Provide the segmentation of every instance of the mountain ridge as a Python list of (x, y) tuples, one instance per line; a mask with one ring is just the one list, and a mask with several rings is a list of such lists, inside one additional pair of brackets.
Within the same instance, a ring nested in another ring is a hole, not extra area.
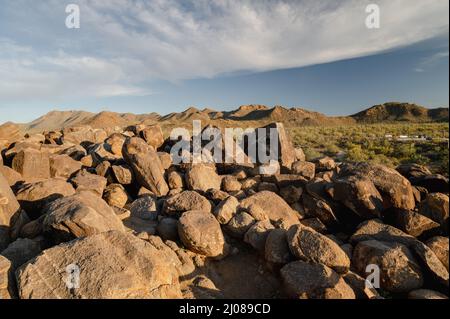
[(373, 106), (351, 116), (359, 122), (367, 123), (386, 122), (386, 121), (401, 122), (407, 121), (412, 122), (421, 122), (434, 121), (439, 122), (448, 121), (448, 108), (439, 108), (429, 109), (415, 104), (395, 102), (389, 102), (382, 104)]
[(273, 107), (257, 104), (243, 105), (233, 111), (217, 111), (210, 108), (198, 109), (194, 107), (190, 107), (184, 111), (171, 113), (162, 116), (155, 112), (143, 114), (123, 113), (104, 111), (97, 113), (76, 110), (68, 111), (51, 111), (28, 123), (20, 124), (8, 122), (1, 125), (11, 127), (12, 123), (25, 133), (32, 133), (44, 131), (57, 130), (75, 126), (88, 125), (94, 128), (101, 128), (118, 126), (123, 127), (130, 125), (141, 124), (149, 125), (159, 123), (170, 125), (187, 123), (193, 120), (201, 120), (205, 124), (211, 124), (221, 126), (227, 124), (249, 123), (264, 124), (272, 122), (283, 122), (287, 126), (348, 125), (362, 123), (409, 122), (417, 123), (426, 122), (449, 122), (449, 108), (435, 108), (431, 109), (411, 103), (387, 102), (387, 103), (375, 105), (357, 113), (346, 116), (328, 116), (322, 113), (313, 111), (298, 107), (286, 107), (277, 105)]

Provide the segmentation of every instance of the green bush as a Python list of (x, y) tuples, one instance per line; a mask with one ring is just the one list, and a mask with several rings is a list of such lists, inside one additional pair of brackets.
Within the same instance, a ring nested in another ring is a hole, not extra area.
[[(335, 156), (344, 152), (344, 160), (353, 161), (367, 161), (394, 167), (401, 163), (415, 163), (429, 166), (432, 171), (449, 176), (449, 153), (448, 142), (449, 134), (449, 123), (400, 123), (398, 124), (378, 124), (335, 126), (315, 126), (290, 128), (289, 132), (295, 145), (303, 148), (307, 159), (310, 160), (324, 155)], [(406, 135), (410, 136), (421, 135), (427, 136), (430, 140), (424, 141), (398, 141), (387, 138), (388, 134), (393, 136)]]

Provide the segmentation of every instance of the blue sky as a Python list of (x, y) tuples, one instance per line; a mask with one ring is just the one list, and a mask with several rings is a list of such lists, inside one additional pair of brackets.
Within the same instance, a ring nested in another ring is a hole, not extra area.
[[(284, 1), (266, 0), (210, 0), (183, 1), (167, 0), (143, 1), (137, 0), (69, 1), (80, 5), (81, 29), (66, 29), (65, 1), (55, 0), (0, 0), (0, 121), (27, 122), (51, 110), (79, 110), (98, 111), (105, 110), (140, 113), (157, 112), (161, 114), (183, 110), (190, 106), (230, 110), (244, 104), (256, 104), (298, 106), (332, 115), (348, 115), (375, 104), (391, 101), (413, 102), (429, 107), (449, 106), (449, 63), (448, 59), (449, 31), (448, 0), (343, 0), (339, 1), (311, 0)], [(377, 3), (381, 11), (381, 29), (367, 29), (364, 24), (367, 14), (364, 8), (370, 3)]]

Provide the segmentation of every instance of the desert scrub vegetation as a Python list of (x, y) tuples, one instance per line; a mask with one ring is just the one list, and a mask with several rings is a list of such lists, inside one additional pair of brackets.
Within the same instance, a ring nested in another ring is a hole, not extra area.
[(429, 166), (432, 171), (448, 176), (449, 168), (449, 130), (449, 123), (423, 123), (417, 124), (405, 123), (393, 124), (374, 124), (339, 126), (311, 126), (290, 128), (289, 132), (295, 145), (302, 147), (308, 160), (321, 156), (327, 155), (341, 161), (365, 161), (387, 165), (393, 167), (405, 163), (415, 163)]

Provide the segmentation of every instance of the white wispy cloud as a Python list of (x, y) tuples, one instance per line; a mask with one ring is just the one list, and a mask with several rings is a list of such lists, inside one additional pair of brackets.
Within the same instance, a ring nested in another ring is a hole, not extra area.
[[(204, 0), (186, 1), (164, 0), (145, 1), (137, 0), (119, 0), (103, 1), (83, 0), (77, 1), (81, 10), (81, 30), (67, 30), (64, 25), (65, 17), (64, 8), (59, 0), (42, 1), (18, 0), (3, 4), (5, 15), (0, 25), (5, 24), (8, 28), (0, 28), (0, 90), (0, 99), (21, 99), (25, 97), (68, 96), (74, 95), (94, 96), (143, 95), (152, 93), (147, 84), (149, 80), (164, 80), (175, 81), (197, 78), (210, 78), (242, 70), (254, 72), (311, 65), (368, 55), (397, 48), (448, 33), (448, 1), (410, 0), (380, 0), (376, 1), (346, 0), (335, 2), (319, 0), (285, 1), (263, 0)], [(373, 1), (381, 7), (381, 29), (370, 30), (365, 27), (365, 6)]]
[(417, 72), (424, 72), (428, 69), (434, 66), (440, 61), (443, 59), (448, 59), (449, 55), (449, 51), (448, 50), (446, 51), (438, 52), (428, 57), (424, 58), (414, 70)]

